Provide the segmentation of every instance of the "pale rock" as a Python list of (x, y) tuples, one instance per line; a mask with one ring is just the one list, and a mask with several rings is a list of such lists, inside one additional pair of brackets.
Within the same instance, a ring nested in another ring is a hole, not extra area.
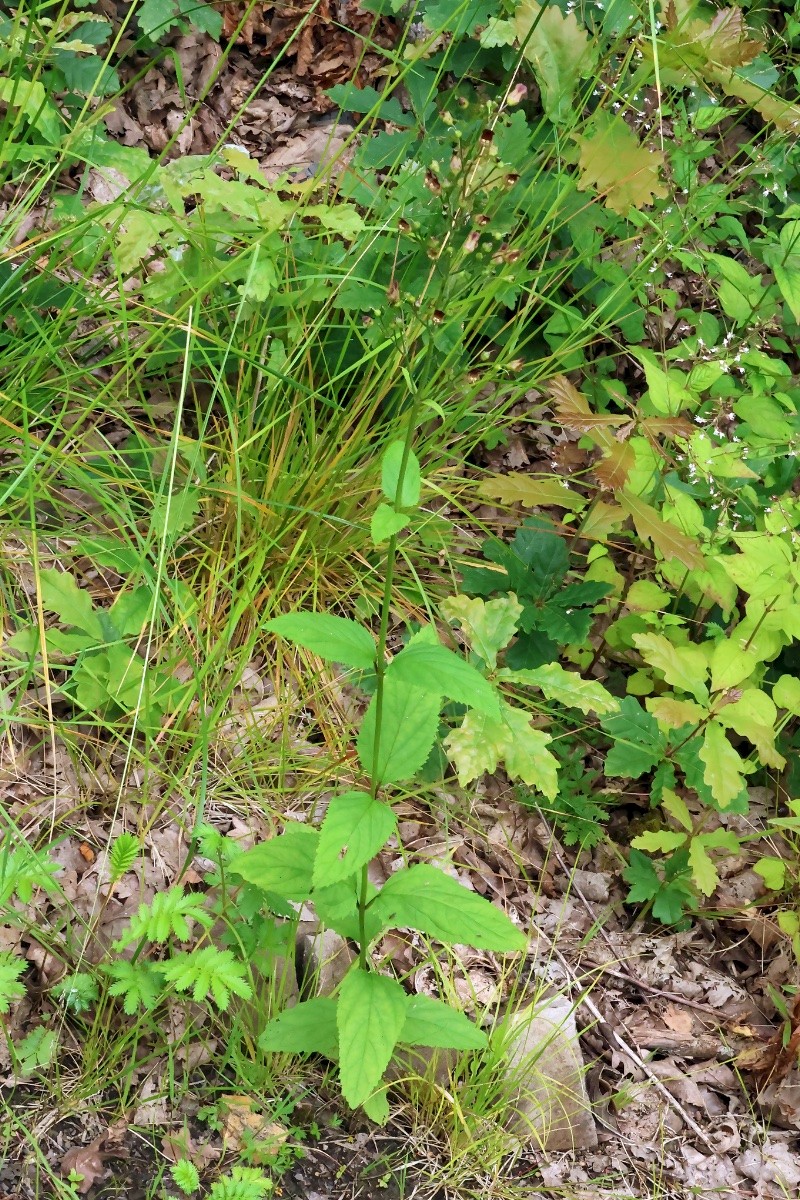
[(597, 1133), (585, 1084), (585, 1069), (576, 1027), (573, 1007), (567, 999), (557, 997), (545, 1002), (528, 1006), (512, 1017), (507, 1050), (507, 1072), (513, 1113), (506, 1125), (513, 1134), (550, 1152), (597, 1147)]
[(356, 955), (343, 937), (331, 929), (320, 929), (313, 923), (301, 923), (298, 929), (296, 945), (298, 974), (302, 993), (319, 996), (330, 996), (341, 982), (355, 959)]

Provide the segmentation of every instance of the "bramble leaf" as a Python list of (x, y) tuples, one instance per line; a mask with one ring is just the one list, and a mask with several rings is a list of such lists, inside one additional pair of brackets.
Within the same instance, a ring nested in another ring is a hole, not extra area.
[(392, 678), (434, 694), (493, 715), (499, 715), (499, 701), (496, 693), (490, 682), (470, 663), (441, 644), (422, 641), (415, 641), (397, 654), (387, 670), (387, 678)]
[(382, 785), (411, 779), (427, 760), (438, 732), (442, 693), (436, 694), (408, 685), (387, 672), (383, 687), (380, 735), (377, 758), (375, 754), (376, 742), (377, 696), (373, 696), (362, 723), (357, 742), (358, 756), (365, 773)]
[(603, 728), (614, 740), (615, 744), (607, 755), (604, 771), (607, 777), (619, 776), (635, 779), (660, 763), (666, 750), (666, 740), (653, 716), (648, 712), (632, 697), (627, 697), (619, 703), (619, 712), (602, 718), (601, 723)]
[(267, 622), (265, 628), (284, 637), (288, 640), (310, 650), (326, 660), (362, 669), (369, 669), (375, 666), (376, 648), (373, 637), (365, 628), (354, 621), (325, 613), (298, 612), (280, 616)]
[(385, 976), (352, 968), (340, 986), (336, 1013), (339, 1042), (340, 1079), (343, 1096), (352, 1108), (364, 1103), (376, 1089), (390, 1060), (405, 1021), (409, 997), (397, 981)]
[(313, 871), (319, 836), (317, 831), (297, 822), (289, 822), (282, 834), (247, 850), (236, 856), (230, 864), (230, 871), (264, 891), (274, 893), (287, 900), (300, 902), (311, 895)]
[(314, 887), (323, 887), (351, 877), (377, 853), (396, 829), (396, 817), (391, 808), (365, 793), (353, 791), (334, 796), (330, 802), (320, 829), (313, 871)]
[(442, 871), (426, 863), (397, 871), (387, 882), (380, 891), (373, 907), (386, 925), (414, 929), (443, 941), (467, 943), (478, 948), (502, 951), (525, 949), (526, 938), (504, 913)]
[(405, 1021), (398, 1041), (404, 1045), (450, 1048), (465, 1050), (483, 1048), (488, 1042), (483, 1031), (462, 1013), (440, 1000), (421, 994), (410, 997), (407, 1005)]

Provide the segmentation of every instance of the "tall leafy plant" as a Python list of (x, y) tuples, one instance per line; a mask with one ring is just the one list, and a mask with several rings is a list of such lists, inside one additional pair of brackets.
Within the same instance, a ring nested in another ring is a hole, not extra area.
[(374, 542), (387, 545), (385, 578), (378, 636), (354, 621), (326, 613), (288, 613), (269, 622), (269, 630), (327, 660), (370, 674), (374, 681), (373, 694), (355, 741), (364, 786), (340, 791), (332, 799), (319, 829), (290, 823), (280, 836), (240, 854), (231, 865), (233, 873), (272, 896), (294, 903), (312, 900), (322, 921), (359, 945), (359, 956), (334, 996), (313, 998), (281, 1013), (265, 1029), (260, 1040), (263, 1050), (323, 1054), (338, 1061), (343, 1095), (351, 1106), (362, 1106), (373, 1119), (384, 1120), (389, 1112), (383, 1075), (397, 1048), (411, 1046), (480, 1048), (486, 1035), (462, 1013), (431, 997), (408, 995), (399, 981), (376, 968), (369, 949), (389, 927), (411, 928), (435, 939), (499, 951), (523, 950), (526, 938), (505, 914), (434, 866), (420, 864), (401, 867), (378, 892), (369, 881), (368, 863), (398, 831), (391, 800), (393, 786), (411, 780), (427, 760), (437, 735), (441, 711), (446, 701), (456, 701), (490, 722), (501, 721), (504, 704), (492, 682), (476, 667), (440, 642), (432, 625), (424, 628), (387, 664), (387, 642), (399, 534), (419, 504), (422, 475), (408, 439), (389, 445), (382, 459), (382, 502), (371, 521)]

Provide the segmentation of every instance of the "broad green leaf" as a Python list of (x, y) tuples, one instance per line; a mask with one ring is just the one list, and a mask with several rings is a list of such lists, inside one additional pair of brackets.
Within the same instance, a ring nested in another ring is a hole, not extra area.
[(653, 351), (642, 347), (636, 347), (630, 351), (643, 366), (648, 387), (650, 401), (657, 413), (665, 415), (676, 415), (686, 408), (696, 408), (699, 398), (687, 386), (687, 378), (685, 373), (662, 367)]
[(711, 692), (725, 691), (733, 688), (751, 675), (758, 665), (756, 657), (751, 651), (742, 647), (732, 638), (723, 638), (716, 643), (711, 654), (710, 662), (711, 676)]
[(719, 882), (719, 876), (715, 863), (707, 851), (711, 848), (723, 849), (735, 855), (742, 849), (734, 831), (719, 829), (709, 834), (701, 835), (692, 839), (689, 846), (689, 862), (694, 882), (702, 894), (709, 898), (714, 892)]
[(318, 1053), (330, 1059), (336, 1059), (338, 1052), (337, 1012), (337, 1000), (329, 997), (319, 997), (296, 1004), (285, 1010), (267, 1023), (259, 1037), (259, 1047), (265, 1051), (305, 1054)]
[[(579, 190), (584, 191), (592, 188), (598, 192), (608, 208), (626, 217), (632, 208), (639, 209), (652, 204), (655, 198), (667, 196), (667, 188), (660, 176), (664, 166), (663, 152), (642, 145), (635, 133), (620, 115), (614, 115), (599, 107), (580, 132), (571, 135), (579, 147)], [(673, 414), (681, 410), (673, 394), (669, 407), (663, 384), (657, 391), (653, 406), (660, 413)], [(652, 397), (654, 386), (648, 377)]]
[(451, 732), (445, 740), (445, 746), (457, 769), (460, 784), (464, 786), (486, 772), (493, 773), (501, 762), (511, 778), (520, 779), (553, 800), (558, 791), (557, 761), (547, 748), (551, 740), (550, 736), (532, 726), (529, 714), (502, 701), (499, 719), (474, 710), (467, 714), (460, 728)]
[(391, 504), (399, 508), (411, 508), (417, 506), (420, 498), (421, 478), (419, 462), (413, 452), (409, 450), (402, 481), (400, 481), (400, 473), (405, 448), (403, 442), (398, 441), (389, 445), (384, 452), (381, 463), (382, 475), (382, 491)]
[(405, 1022), (398, 1040), (404, 1045), (449, 1048), (463, 1050), (483, 1048), (488, 1042), (483, 1031), (458, 1010), (439, 1000), (423, 995), (415, 995), (408, 1000)]
[(574, 12), (563, 13), (554, 5), (541, 6), (533, 0), (522, 0), (511, 21), (524, 56), (531, 65), (541, 90), (543, 107), (548, 118), (556, 124), (568, 123), (574, 112), (574, 95), (580, 79), (593, 73), (597, 59), (597, 50), (585, 29), (579, 24)]
[(385, 976), (353, 967), (341, 984), (337, 1007), (340, 1077), (343, 1096), (352, 1108), (365, 1102), (376, 1089), (390, 1060), (405, 1021), (409, 997), (398, 982)]
[(41, 136), (54, 150), (60, 143), (64, 127), (57, 108), (51, 101), (45, 88), (40, 82), (17, 77), (0, 77), (0, 102), (20, 111)]
[(781, 230), (780, 237), (781, 253), (772, 259), (771, 266), (780, 291), (790, 310), (795, 322), (800, 323), (800, 220), (786, 221)]
[(464, 887), (443, 871), (424, 863), (397, 871), (380, 890), (374, 908), (388, 926), (414, 929), (446, 942), (466, 943), (477, 948), (501, 951), (524, 949), (527, 939), (512, 923), (506, 915), (483, 898)]
[(618, 712), (601, 719), (602, 728), (614, 739), (615, 744), (607, 755), (604, 770), (607, 777), (618, 776), (635, 779), (660, 763), (664, 757), (666, 741), (653, 716), (648, 712), (632, 697), (626, 697), (620, 704)]
[(376, 647), (372, 636), (366, 628), (351, 620), (324, 613), (304, 613), (298, 612), (277, 617), (267, 622), (265, 628), (315, 653), (324, 659), (363, 669), (375, 667)]
[(371, 1121), (380, 1126), (385, 1125), (389, 1119), (390, 1113), (388, 1098), (388, 1085), (377, 1090), (362, 1103), (363, 1111)]
[(675, 646), (663, 635), (646, 633), (634, 635), (632, 640), (646, 662), (661, 672), (668, 683), (690, 693), (701, 703), (708, 699), (708, 693), (704, 683), (708, 669), (705, 655), (700, 647), (692, 645)]
[(438, 732), (441, 696), (408, 685), (387, 673), (383, 687), (380, 736), (377, 758), (375, 754), (378, 698), (373, 696), (362, 723), (357, 742), (358, 756), (365, 773), (381, 785), (411, 779), (427, 760)]
[(387, 670), (387, 677), (432, 693), (440, 697), (444, 695), (450, 700), (495, 716), (499, 714), (499, 700), (494, 688), (478, 669), (441, 644), (416, 641), (397, 654)]
[(753, 867), (754, 871), (763, 877), (767, 889), (778, 891), (783, 888), (786, 880), (787, 866), (783, 859), (773, 856), (765, 856), (758, 860)]
[(68, 573), (53, 569), (42, 569), (39, 574), (43, 608), (49, 611), (56, 613), (64, 624), (75, 627), (96, 638), (98, 644), (102, 645), (106, 640), (100, 616), (94, 607), (89, 593), (79, 587), (74, 577)]
[(630, 844), (636, 849), (653, 853), (669, 853), (686, 843), (687, 834), (668, 830), (659, 831), (648, 831), (634, 838)]
[(780, 537), (760, 531), (752, 535), (738, 535), (735, 539), (742, 553), (731, 555), (720, 556), (718, 560), (736, 585), (752, 596), (767, 597), (772, 603), (783, 591), (791, 596), (792, 589), (790, 581), (794, 560), (792, 547)]
[(738, 700), (720, 707), (715, 716), (721, 726), (735, 730), (740, 735), (748, 738), (756, 748), (763, 763), (781, 769), (785, 765), (785, 761), (775, 748), (777, 709), (773, 700), (766, 692), (754, 687), (743, 689)]
[(707, 716), (708, 710), (706, 706), (701, 706), (692, 701), (668, 695), (656, 697), (647, 697), (645, 704), (648, 711), (654, 715), (659, 724), (668, 729), (676, 729), (688, 724), (697, 724)]
[[(351, 878), (328, 886), (314, 889), (312, 899), (317, 915), (322, 923), (342, 936), (355, 942), (359, 942), (361, 933), (358, 917), (358, 899), (361, 883), (360, 875), (356, 875)], [(368, 907), (365, 916), (365, 938), (368, 943), (372, 942), (382, 931), (384, 927), (382, 920), (375, 914), (374, 907)], [(369, 906), (377, 895), (377, 890), (372, 883), (368, 883), (367, 902)]]
[(460, 624), (474, 652), (492, 669), (496, 666), (498, 652), (508, 645), (517, 630), (519, 618), (523, 610), (514, 593), (501, 598), (487, 601), (459, 596), (448, 599), (441, 606), (441, 612), (447, 621)]
[(794, 715), (800, 715), (800, 681), (796, 677), (785, 674), (779, 677), (772, 689), (772, 699), (779, 708), (785, 709)]
[(740, 757), (729, 741), (721, 725), (715, 721), (709, 723), (705, 731), (699, 755), (705, 767), (704, 778), (716, 803), (723, 809), (729, 806), (739, 795), (743, 787), (742, 769), (744, 765)]
[(115, 600), (108, 612), (108, 617), (119, 637), (123, 638), (140, 636), (151, 615), (153, 600), (152, 592), (147, 586), (143, 585), (120, 593)]
[(576, 708), (585, 714), (594, 711), (600, 716), (617, 710), (619, 701), (598, 682), (584, 679), (575, 672), (565, 670), (559, 663), (554, 662), (534, 669), (513, 671), (504, 670), (499, 673), (500, 677), (514, 681), (539, 687), (547, 698), (558, 702), (568, 707)]
[(319, 838), (317, 831), (296, 822), (287, 824), (284, 833), (237, 855), (230, 864), (230, 871), (265, 891), (275, 893), (286, 900), (301, 901), (308, 899), (312, 890), (312, 879), (314, 864)]
[(663, 809), (677, 821), (687, 832), (692, 833), (694, 823), (685, 801), (670, 789), (665, 787), (663, 790), (660, 803)]
[(323, 887), (351, 877), (376, 854), (396, 829), (396, 819), (392, 810), (366, 793), (354, 791), (335, 796), (331, 799), (320, 830), (313, 872), (314, 887)]
[(371, 537), (373, 544), (377, 546), (387, 541), (405, 527), (408, 523), (408, 517), (386, 504), (380, 504), (376, 509), (371, 520)]

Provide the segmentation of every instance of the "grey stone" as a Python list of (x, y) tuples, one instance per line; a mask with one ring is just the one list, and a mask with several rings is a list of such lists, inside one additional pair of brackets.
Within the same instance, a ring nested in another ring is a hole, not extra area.
[(343, 979), (356, 957), (355, 953), (343, 937), (331, 929), (321, 929), (313, 922), (301, 922), (298, 928), (296, 944), (297, 950), (297, 969), (302, 995), (329, 996)]
[(585, 1085), (585, 1069), (577, 1033), (573, 1008), (567, 999), (557, 997), (522, 1009), (511, 1018), (507, 1046), (507, 1079), (512, 1112), (507, 1122), (507, 1129), (521, 1140), (529, 1142), (549, 1151), (557, 1151), (596, 1147), (597, 1133)]

